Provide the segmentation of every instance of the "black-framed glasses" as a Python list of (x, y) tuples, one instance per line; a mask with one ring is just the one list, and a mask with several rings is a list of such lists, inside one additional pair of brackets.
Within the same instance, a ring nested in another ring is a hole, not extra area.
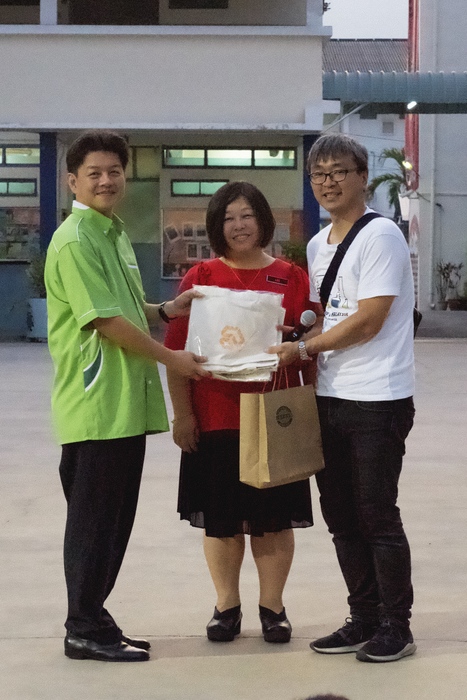
[(310, 180), (312, 184), (324, 184), (327, 178), (334, 182), (341, 182), (345, 180), (348, 173), (355, 172), (359, 169), (355, 168), (353, 169), (336, 169), (328, 173), (322, 172), (314, 172), (310, 173)]

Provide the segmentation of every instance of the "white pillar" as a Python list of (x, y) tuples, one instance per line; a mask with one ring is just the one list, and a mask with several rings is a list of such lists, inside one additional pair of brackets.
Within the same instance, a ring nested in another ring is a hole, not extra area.
[(40, 0), (40, 25), (57, 25), (58, 5), (58, 0)]

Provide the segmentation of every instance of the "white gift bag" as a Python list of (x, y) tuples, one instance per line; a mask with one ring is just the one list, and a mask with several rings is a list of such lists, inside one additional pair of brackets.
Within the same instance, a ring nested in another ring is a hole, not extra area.
[(194, 289), (203, 294), (202, 298), (193, 300), (190, 315), (186, 349), (197, 354), (206, 356), (208, 360), (204, 367), (220, 378), (244, 381), (267, 381), (270, 377), (270, 373), (278, 367), (278, 356), (266, 353), (267, 348), (280, 343), (282, 335), (275, 326), (283, 324), (285, 311), (282, 305), (282, 295), (269, 292), (247, 291), (238, 291), (214, 286), (194, 285)]

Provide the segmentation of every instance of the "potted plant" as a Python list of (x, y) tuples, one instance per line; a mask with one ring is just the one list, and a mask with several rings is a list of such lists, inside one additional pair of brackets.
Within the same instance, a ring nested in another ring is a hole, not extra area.
[(31, 292), (31, 296), (28, 300), (29, 309), (27, 322), (28, 328), (28, 338), (35, 341), (43, 340), (47, 338), (47, 320), (46, 297), (46, 291), (44, 277), (44, 271), (46, 255), (44, 251), (32, 254), (29, 267), (27, 271), (27, 275), (29, 279)]
[(445, 309), (449, 306), (452, 310), (460, 308), (460, 304), (458, 292), (458, 287), (461, 277), (461, 271), (463, 267), (463, 263), (456, 264), (449, 262), (440, 261), (436, 264), (435, 271), (437, 276), (436, 281), (436, 287), (438, 295), (438, 301), (435, 308), (441, 309)]
[(307, 243), (304, 241), (289, 240), (287, 241), (280, 241), (284, 258), (289, 261), (301, 267), (306, 271), (307, 269), (307, 262), (306, 251)]
[(465, 282), (464, 285), (463, 289), (463, 293), (460, 298), (460, 310), (467, 311), (467, 282)]

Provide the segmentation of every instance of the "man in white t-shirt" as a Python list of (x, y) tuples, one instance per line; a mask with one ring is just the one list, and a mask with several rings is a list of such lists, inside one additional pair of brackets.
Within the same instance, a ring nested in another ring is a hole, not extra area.
[[(322, 433), (325, 469), (317, 475), (323, 516), (333, 537), (338, 559), (349, 593), (350, 616), (341, 629), (310, 644), (316, 652), (331, 654), (357, 652), (358, 661), (393, 661), (414, 653), (416, 649), (409, 625), (413, 596), (409, 547), (396, 502), (406, 438), (412, 426), (414, 414), (413, 319), (414, 291), (408, 246), (398, 227), (386, 218), (375, 218), (362, 228), (350, 246), (339, 268), (326, 305), (324, 317), (302, 341), (283, 344), (273, 349), (281, 357), (281, 364), (318, 355), (317, 397)], [(312, 189), (317, 200), (330, 214), (331, 224), (311, 239), (307, 248), (312, 300), (318, 302), (321, 283), (338, 246), (355, 223), (369, 210), (365, 203), (368, 172), (368, 155), (366, 149), (353, 139), (339, 133), (320, 137), (309, 152), (308, 165)]]

